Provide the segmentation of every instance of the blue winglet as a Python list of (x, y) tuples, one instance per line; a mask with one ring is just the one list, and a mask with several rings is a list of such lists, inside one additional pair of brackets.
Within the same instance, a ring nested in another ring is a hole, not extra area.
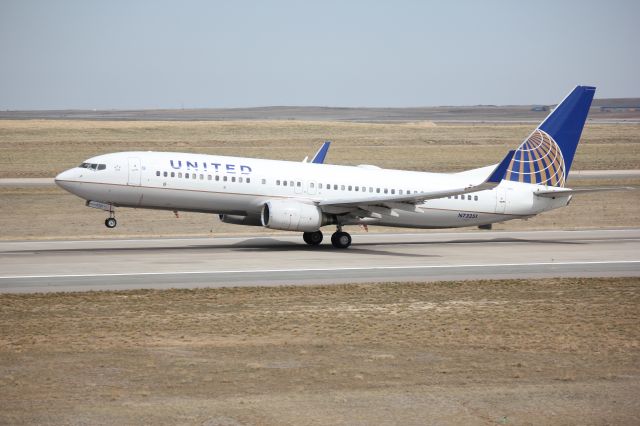
[(326, 140), (320, 148), (316, 153), (311, 161), (311, 163), (321, 164), (324, 163), (325, 158), (329, 148), (331, 141)]
[(508, 167), (516, 151), (511, 149), (505, 157), (497, 166), (489, 177), (486, 182), (493, 183), (500, 183), (504, 177), (506, 173)]

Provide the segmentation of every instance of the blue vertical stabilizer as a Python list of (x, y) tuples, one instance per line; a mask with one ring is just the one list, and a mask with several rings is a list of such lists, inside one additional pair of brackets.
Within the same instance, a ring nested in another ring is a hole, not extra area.
[(595, 87), (585, 86), (577, 86), (549, 115), (517, 149), (505, 175), (506, 180), (528, 183), (561, 187), (565, 184), (595, 92)]

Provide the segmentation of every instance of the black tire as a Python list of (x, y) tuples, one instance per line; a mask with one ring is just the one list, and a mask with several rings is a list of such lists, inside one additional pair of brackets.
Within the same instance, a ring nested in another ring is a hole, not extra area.
[(115, 218), (107, 218), (105, 221), (105, 226), (108, 228), (115, 228), (117, 224), (117, 222)]
[(319, 245), (322, 241), (323, 240), (323, 236), (322, 232), (318, 230), (319, 231), (311, 232), (304, 232), (303, 235), (303, 239), (307, 244), (315, 246), (315, 245)]
[(351, 244), (352, 240), (350, 234), (346, 232), (335, 232), (331, 238), (332, 245), (336, 248), (344, 249), (348, 248)]

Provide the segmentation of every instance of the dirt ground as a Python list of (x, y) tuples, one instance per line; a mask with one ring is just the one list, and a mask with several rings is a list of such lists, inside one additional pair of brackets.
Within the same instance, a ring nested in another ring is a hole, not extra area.
[[(307, 424), (638, 424), (640, 413), (640, 279), (570, 279), (259, 288), (215, 289), (62, 294), (0, 295), (0, 424), (189, 424), (209, 426)], [(531, 131), (530, 125), (435, 126), (429, 123), (387, 124), (282, 122), (68, 122), (0, 121), (0, 177), (48, 177), (95, 154), (121, 150), (175, 150), (298, 160), (313, 154), (324, 138), (335, 140), (327, 161), (340, 164), (372, 163), (385, 167), (440, 171), (457, 170), (490, 164)], [(265, 229), (222, 224), (212, 215), (181, 213), (179, 220), (169, 212), (121, 209), (118, 228), (110, 231), (103, 226), (104, 213), (84, 207), (83, 201), (55, 187), (31, 188), (0, 187), (0, 239), (90, 238), (193, 235), (207, 236), (272, 233)], [(493, 228), (506, 230), (635, 227), (640, 223), (640, 191), (585, 194), (575, 197), (568, 207), (525, 221), (506, 222)], [(632, 125), (589, 125), (574, 164), (577, 169), (640, 169), (640, 127)], [(615, 185), (640, 186), (637, 180), (576, 181), (574, 186)], [(385, 232), (389, 228), (370, 227), (370, 232)]]
[[(326, 159), (329, 163), (346, 165), (373, 164), (386, 168), (425, 171), (460, 171), (499, 162), (509, 149), (514, 149), (528, 136), (535, 126), (531, 124), (437, 124), (426, 122), (391, 124), (338, 122), (276, 121), (171, 122), (28, 120), (0, 120), (0, 178), (25, 177), (52, 177), (92, 156), (117, 151), (176, 151), (300, 161), (306, 156), (312, 156), (326, 138), (334, 141)], [(574, 169), (640, 169), (640, 126), (636, 124), (587, 124), (573, 165)]]
[(375, 285), (215, 289), (58, 294), (0, 295), (0, 424), (190, 424), (215, 425), (352, 424), (637, 424), (640, 417), (640, 278), (630, 279), (575, 279), (429, 283), (395, 283)]

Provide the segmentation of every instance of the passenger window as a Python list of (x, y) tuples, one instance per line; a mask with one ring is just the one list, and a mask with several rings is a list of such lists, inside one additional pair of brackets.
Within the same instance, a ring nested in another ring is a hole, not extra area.
[(220, 176), (218, 175), (215, 176), (215, 181), (219, 181), (220, 180)]
[[(294, 186), (294, 181), (290, 181), (290, 186), (294, 187), (292, 186)], [(298, 182), (298, 186), (301, 186), (299, 184), (301, 183)]]
[(262, 183), (263, 185), (266, 184), (266, 179), (262, 179)]
[(310, 183), (310, 188), (314, 188), (314, 183)]
[(369, 192), (372, 193), (374, 189), (373, 187), (369, 187)]
[(227, 182), (227, 176), (223, 176), (223, 181), (226, 182)]
[(388, 194), (388, 189), (385, 188), (384, 191), (385, 194)]
[(247, 177), (246, 179), (246, 183), (250, 183), (250, 178)]
[(189, 173), (185, 173), (185, 179), (189, 179)]
[(280, 186), (278, 185), (280, 185), (280, 180), (276, 180), (276, 185)]
[(474, 201), (478, 201), (478, 196), (476, 196), (478, 195), (474, 196)]
[(156, 176), (160, 176), (160, 171), (156, 171)]
[(182, 172), (178, 172), (178, 178), (182, 178)]
[(470, 195), (468, 195), (467, 198), (468, 200), (472, 200), (472, 196)]
[(399, 190), (399, 195), (403, 195), (403, 190)]
[(192, 179), (197, 179), (197, 176), (194, 172), (192, 175)]
[(210, 182), (212, 179), (212, 175), (208, 175), (207, 178)]
[(171, 177), (174, 178), (175, 176), (175, 172), (171, 172)]
[(168, 177), (168, 172), (165, 171), (163, 174), (164, 177)]
[(338, 190), (338, 185), (336, 184), (334, 184), (334, 190)]
[(234, 176), (235, 177), (231, 177), (231, 181), (234, 182), (236, 182), (236, 177)]
[(202, 174), (200, 174), (200, 180), (204, 180), (204, 175)]
[(355, 191), (359, 191), (359, 186), (355, 186)]
[(345, 189), (345, 185), (341, 185), (341, 190), (344, 191)]
[(348, 191), (352, 191), (352, 187), (350, 184), (348, 187)]
[(288, 182), (287, 181), (283, 181), (283, 186), (287, 186)]
[(392, 189), (391, 192), (391, 194), (395, 194), (395, 189)]
[(297, 182), (297, 187), (301, 187), (301, 182)]
[(243, 178), (241, 177), (239, 177), (238, 180), (239, 183), (242, 183), (243, 182)]
[(381, 193), (380, 188), (376, 188), (376, 193), (380, 193), (380, 191)]

